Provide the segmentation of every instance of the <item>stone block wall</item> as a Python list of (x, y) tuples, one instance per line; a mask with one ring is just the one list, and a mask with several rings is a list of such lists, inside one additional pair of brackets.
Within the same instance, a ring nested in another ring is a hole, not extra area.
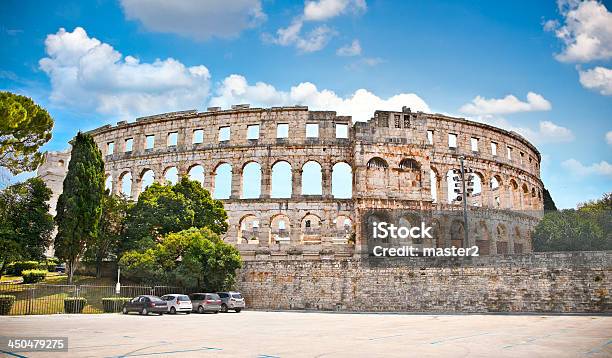
[(246, 262), (237, 279), (237, 288), (245, 296), (248, 307), (255, 309), (306, 309), (348, 311), (435, 312), (553, 312), (564, 313), (583, 312), (612, 313), (610, 294), (612, 287), (612, 251), (596, 252), (535, 253), (531, 254), (462, 258), (413, 258), (390, 262), (377, 267), (368, 260), (260, 260)]

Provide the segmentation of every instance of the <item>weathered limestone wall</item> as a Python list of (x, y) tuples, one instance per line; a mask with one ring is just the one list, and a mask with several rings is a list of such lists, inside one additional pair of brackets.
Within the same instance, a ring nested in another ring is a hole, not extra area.
[(304, 260), (298, 255), (295, 260), (274, 260), (246, 262), (237, 279), (238, 288), (246, 298), (248, 307), (256, 309), (308, 309), (354, 311), (456, 312), (612, 312), (610, 293), (612, 289), (612, 251), (605, 252), (546, 253), (449, 259), (414, 258), (403, 260), (389, 267), (377, 268), (359, 260)]

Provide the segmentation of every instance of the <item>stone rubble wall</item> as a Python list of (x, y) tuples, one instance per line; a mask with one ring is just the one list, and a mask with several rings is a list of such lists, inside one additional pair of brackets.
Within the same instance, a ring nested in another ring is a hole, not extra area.
[(299, 255), (293, 260), (246, 261), (237, 278), (237, 288), (245, 297), (249, 308), (263, 310), (310, 310), (396, 312), (499, 312), (612, 313), (612, 302), (609, 294), (612, 289), (612, 251), (597, 252), (559, 252), (464, 258), (414, 258), (406, 259), (381, 267), (375, 267), (366, 260), (345, 259), (341, 260), (303, 260)]

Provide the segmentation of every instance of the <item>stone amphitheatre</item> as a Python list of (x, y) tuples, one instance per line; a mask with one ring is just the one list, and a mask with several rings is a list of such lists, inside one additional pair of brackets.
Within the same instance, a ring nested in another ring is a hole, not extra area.
[[(229, 228), (224, 240), (235, 245), (241, 252), (245, 261), (272, 257), (279, 259), (298, 253), (302, 259), (347, 258), (356, 256), (364, 239), (363, 214), (373, 210), (395, 210), (400, 221), (404, 210), (461, 212), (462, 206), (453, 191), (452, 170), (459, 168), (459, 156), (465, 156), (465, 166), (474, 171), (475, 190), (468, 199), (468, 242), (464, 242), (463, 221), (447, 215), (430, 221), (435, 228), (435, 238), (413, 243), (425, 247), (478, 246), (482, 255), (531, 253), (531, 234), (543, 209), (543, 185), (540, 179), (540, 154), (534, 146), (518, 134), (484, 124), (438, 114), (414, 112), (404, 107), (401, 112), (377, 110), (369, 121), (352, 123), (351, 117), (338, 115), (332, 111), (313, 111), (303, 106), (288, 107), (252, 108), (248, 105), (236, 105), (230, 109), (210, 108), (205, 112), (192, 111), (172, 112), (104, 126), (90, 131), (103, 154), (107, 179), (106, 187), (114, 193), (122, 193), (134, 200), (152, 182), (175, 182), (180, 176), (187, 175), (198, 181), (217, 198), (223, 201), (229, 217)], [(37, 172), (54, 191), (53, 202), (60, 193), (69, 157), (69, 152), (47, 153), (45, 164)]]

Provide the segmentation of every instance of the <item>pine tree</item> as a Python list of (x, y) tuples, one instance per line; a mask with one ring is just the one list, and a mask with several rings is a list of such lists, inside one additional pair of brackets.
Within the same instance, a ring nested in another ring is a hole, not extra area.
[(63, 184), (63, 192), (58, 199), (56, 221), (58, 231), (55, 240), (55, 252), (57, 257), (67, 262), (68, 276), (68, 282), (72, 283), (74, 272), (77, 264), (84, 253), (87, 243), (94, 240), (98, 232), (98, 227), (102, 210), (102, 198), (104, 191), (104, 166), (101, 153), (93, 139), (90, 135), (79, 132), (74, 140), (67, 174)]

